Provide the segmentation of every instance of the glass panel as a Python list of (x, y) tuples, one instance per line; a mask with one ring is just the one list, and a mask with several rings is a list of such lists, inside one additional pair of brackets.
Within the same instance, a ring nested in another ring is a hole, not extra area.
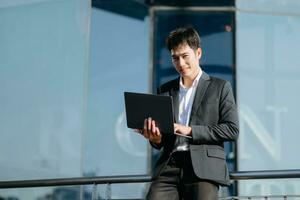
[[(154, 53), (153, 59), (155, 73), (154, 74), (154, 89), (160, 85), (178, 75), (172, 64), (170, 54), (165, 45), (165, 40), (171, 30), (181, 26), (193, 26), (199, 32), (201, 39), (201, 43), (203, 50), (203, 55), (200, 61), (200, 64), (203, 70), (212, 75), (217, 76), (230, 81), (233, 82), (233, 26), (234, 14), (231, 12), (210, 12), (206, 11), (182, 10), (175, 11), (173, 10), (168, 11), (164, 10), (158, 10), (154, 12)], [(171, 21), (174, 23), (169, 23)]]
[[(296, 200), (300, 200), (300, 189), (299, 191), (300, 180), (298, 179), (275, 179), (273, 180), (259, 180), (239, 181), (239, 187), (240, 191), (239, 196), (261, 196), (261, 198), (255, 197), (257, 198), (250, 198), (253, 199), (260, 199), (262, 200), (267, 198), (264, 196), (273, 196), (275, 197), (270, 197), (267, 199), (274, 200), (278, 199)], [(285, 198), (284, 199), (283, 194), (284, 195), (291, 196)], [(274, 198), (276, 197), (274, 196), (281, 196), (281, 198), (279, 197)], [(293, 195), (297, 195), (297, 197), (293, 197)], [(248, 198), (243, 198), (246, 199)]]
[(272, 15), (276, 14), (285, 15), (299, 15), (300, 9), (300, 1), (296, 0), (236, 0), (236, 7), (242, 11), (245, 12), (245, 11), (250, 12), (267, 12)]
[(126, 199), (130, 200), (135, 199), (145, 199), (146, 194), (148, 191), (148, 183), (133, 183), (129, 184), (113, 184), (109, 186), (107, 185), (98, 185), (97, 187), (98, 197), (100, 197), (100, 199), (107, 199), (107, 198), (110, 194), (111, 199), (121, 199), (119, 200)]
[[(237, 95), (240, 117), (240, 135), (238, 145), (238, 162), (239, 170), (268, 170), (291, 169), (300, 169), (300, 162), (297, 149), (299, 138), (297, 121), (299, 113), (299, 106), (300, 96), (298, 91), (300, 86), (300, 81), (299, 77), (300, 73), (299, 47), (300, 41), (300, 14), (299, 4), (295, 1), (257, 1), (242, 1), (236, 6), (246, 9), (253, 9), (255, 10), (245, 12), (241, 11), (237, 13), (237, 86)], [(284, 182), (276, 181), (276, 186), (281, 191), (285, 193), (291, 191), (291, 194), (299, 193), (299, 190), (288, 190), (290, 184), (294, 188), (299, 188), (299, 181), (293, 182)], [(255, 184), (241, 183), (240, 188), (240, 193), (244, 194), (256, 185), (260, 188), (265, 188), (257, 181)], [(269, 6), (275, 10), (266, 10)], [(268, 6), (264, 6), (266, 2), (269, 2)], [(291, 8), (290, 12), (287, 8)], [(296, 16), (294, 12), (298, 13)]]
[[(60, 187), (47, 187), (29, 188), (7, 189), (0, 189), (0, 199), (7, 200), (61, 200), (67, 200), (92, 199), (92, 191), (88, 191), (87, 186), (62, 186)], [(82, 193), (81, 192), (81, 187), (83, 188)], [(81, 194), (82, 196), (84, 198), (81, 198)]]
[(66, 186), (52, 187), (43, 187), (29, 188), (7, 189), (0, 189), (0, 199), (3, 200), (91, 200), (95, 199), (99, 200), (104, 199), (118, 199), (122, 200), (126, 199), (130, 200), (135, 199), (144, 199), (145, 194), (143, 193), (147, 192), (147, 183), (135, 183), (133, 184), (116, 184), (108, 185), (104, 184), (96, 185)]
[(87, 134), (85, 139), (84, 152), (84, 175), (89, 176), (94, 175), (101, 176), (135, 174), (145, 174), (148, 172), (147, 151), (148, 143), (144, 138), (127, 128), (125, 113), (124, 97), (123, 95), (124, 91), (144, 92), (148, 92), (148, 38), (148, 21), (147, 17), (144, 21), (122, 16), (99, 9), (93, 8), (92, 13), (91, 36), (91, 42), (90, 47), (91, 59), (89, 72), (88, 93)]
[(86, 74), (88, 59), (88, 45), (89, 33), (88, 29), (90, 8), (88, 1), (77, 0), (73, 1), (65, 0), (9, 0), (0, 2), (0, 97), (0, 131), (1, 135), (0, 146), (0, 180), (28, 179), (81, 176), (82, 146), (82, 135), (85, 128), (85, 114)]

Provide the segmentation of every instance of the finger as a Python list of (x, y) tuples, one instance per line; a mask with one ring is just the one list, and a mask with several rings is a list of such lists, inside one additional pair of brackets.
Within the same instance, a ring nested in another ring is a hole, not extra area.
[(148, 127), (148, 130), (151, 130), (151, 124), (152, 120), (150, 116), (148, 119), (148, 125), (147, 123)]
[(156, 129), (156, 135), (159, 136), (161, 135), (160, 132), (159, 128), (157, 126)]
[(143, 134), (145, 138), (149, 138), (149, 136), (147, 126), (148, 121), (146, 118), (144, 121), (144, 127), (142, 133)]
[(143, 136), (148, 139), (150, 138), (148, 137), (150, 137), (148, 132), (147, 131), (143, 131)]
[(156, 129), (155, 122), (156, 121), (152, 120), (152, 129), (151, 129), (154, 134), (156, 133)]
[(153, 134), (151, 138), (152, 141), (155, 142), (160, 142), (161, 141), (161, 137), (162, 137), (160, 133), (160, 131), (158, 127), (155, 127), (155, 132), (153, 132)]
[(160, 136), (157, 135), (157, 133), (151, 132), (150, 138), (148, 138), (152, 141), (156, 141), (160, 139)]
[(146, 120), (145, 118), (144, 123), (143, 129), (146, 130), (147, 130), (147, 118)]

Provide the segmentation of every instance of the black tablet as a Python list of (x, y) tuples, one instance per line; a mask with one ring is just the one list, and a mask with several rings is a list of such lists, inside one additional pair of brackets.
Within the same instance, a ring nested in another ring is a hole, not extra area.
[(164, 96), (149, 94), (140, 93), (124, 92), (127, 124), (128, 128), (139, 129), (143, 129), (144, 121), (146, 118), (150, 117), (155, 120), (156, 124), (160, 130), (161, 133), (174, 133), (174, 124), (173, 105), (171, 96)]

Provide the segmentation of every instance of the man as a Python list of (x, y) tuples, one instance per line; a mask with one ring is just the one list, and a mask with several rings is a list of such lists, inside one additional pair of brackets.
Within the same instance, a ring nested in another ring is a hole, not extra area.
[(238, 138), (238, 122), (237, 111), (231, 87), (229, 82), (216, 78), (210, 76), (200, 69), (200, 60), (202, 53), (199, 36), (195, 29), (191, 28), (178, 28), (170, 33), (166, 42), (172, 57), (172, 63), (181, 77), (174, 80), (167, 82), (158, 89), (159, 95), (169, 95), (173, 97), (174, 115), (175, 120), (174, 129), (177, 134), (162, 134), (152, 118), (145, 119), (144, 125), (144, 129), (139, 131), (143, 136), (148, 139), (153, 147), (159, 149), (163, 149), (160, 157), (156, 165), (153, 177), (153, 181), (148, 192), (147, 199), (152, 200), (176, 200), (181, 199), (190, 200), (194, 199), (201, 200), (214, 200), (218, 198), (218, 190), (220, 185), (229, 185), (229, 175), (225, 158), (224, 141), (232, 141)]

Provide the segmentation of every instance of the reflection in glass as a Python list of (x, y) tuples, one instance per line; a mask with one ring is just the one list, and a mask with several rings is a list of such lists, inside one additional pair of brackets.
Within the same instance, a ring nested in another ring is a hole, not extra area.
[[(299, 114), (299, 102), (300, 98), (298, 90), (300, 86), (299, 54), (300, 32), (300, 9), (297, 16), (284, 10), (287, 7), (292, 7), (297, 3), (294, 1), (277, 1), (270, 7), (276, 7), (277, 10), (273, 12), (237, 12), (237, 82), (238, 88), (237, 93), (240, 116), (240, 130), (238, 164), (240, 170), (269, 170), (292, 169), (300, 169), (299, 158), (297, 154), (297, 148), (299, 139), (297, 118)], [(259, 181), (240, 183), (240, 190), (241, 194), (257, 193), (269, 194), (273, 193), (278, 194), (299, 194), (299, 181), (278, 181), (274, 183), (263, 184)], [(238, 6), (247, 7), (252, 7), (253, 2), (248, 4), (245, 1)], [(256, 2), (256, 7), (264, 8), (263, 3)], [(277, 7), (277, 3), (285, 3), (281, 10)], [(284, 15), (277, 12), (287, 12)]]

